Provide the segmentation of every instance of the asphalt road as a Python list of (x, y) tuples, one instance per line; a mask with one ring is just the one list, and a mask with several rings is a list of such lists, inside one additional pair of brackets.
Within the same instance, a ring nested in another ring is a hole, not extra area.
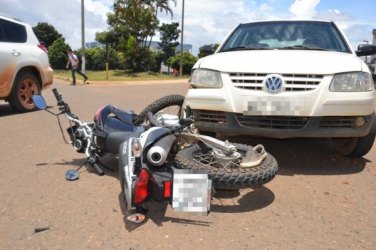
[[(43, 111), (15, 115), (5, 102), (0, 103), (0, 249), (289, 249), (376, 249), (376, 187), (375, 148), (362, 159), (343, 158), (333, 153), (328, 140), (274, 140), (239, 138), (231, 139), (253, 145), (261, 143), (279, 162), (279, 172), (274, 180), (257, 190), (245, 189), (238, 192), (218, 192), (212, 203), (212, 211), (208, 217), (174, 212), (167, 204), (152, 203), (149, 207), (149, 218), (145, 224), (135, 225), (126, 221), (124, 212), (119, 202), (120, 186), (116, 169), (117, 161), (111, 157), (106, 157), (105, 161), (114, 171), (106, 170), (106, 176), (100, 177), (84, 167), (80, 169), (80, 180), (73, 182), (65, 181), (65, 172), (70, 169), (76, 169), (85, 162), (84, 155), (76, 153), (70, 145), (64, 144), (55, 117)], [(67, 82), (56, 80), (54, 84), (77, 115), (84, 120), (90, 121), (97, 109), (109, 103), (122, 108), (138, 112), (153, 100), (168, 94), (186, 94), (187, 83), (120, 85), (103, 85), (69, 86)], [(50, 88), (43, 93), (51, 110), (56, 110), (56, 104)]]

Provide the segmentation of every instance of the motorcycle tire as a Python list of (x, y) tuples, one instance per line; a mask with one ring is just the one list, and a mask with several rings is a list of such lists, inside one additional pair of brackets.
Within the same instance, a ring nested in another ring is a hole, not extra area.
[[(212, 184), (215, 189), (228, 190), (236, 190), (244, 188), (258, 188), (272, 180), (277, 173), (278, 167), (277, 163), (274, 157), (268, 153), (265, 159), (258, 165), (254, 167), (244, 168), (234, 164), (233, 167), (225, 169), (218, 161), (219, 160), (210, 159), (212, 150), (211, 148), (203, 144), (195, 144), (179, 151), (176, 156), (175, 161), (178, 168), (187, 169), (207, 170), (209, 177), (212, 181)], [(241, 144), (233, 143), (244, 158), (246, 153), (252, 146)]]
[(165, 96), (155, 101), (149, 105), (138, 115), (137, 119), (135, 119), (134, 123), (136, 126), (140, 125), (144, 122), (148, 112), (152, 112), (153, 115), (169, 107), (176, 106), (180, 107), (176, 115), (180, 116), (181, 108), (183, 104), (184, 100), (184, 96), (175, 94), (177, 95), (171, 95)]

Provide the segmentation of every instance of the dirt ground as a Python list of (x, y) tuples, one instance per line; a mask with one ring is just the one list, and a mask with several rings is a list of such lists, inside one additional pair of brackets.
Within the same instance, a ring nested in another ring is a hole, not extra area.
[[(112, 170), (105, 170), (107, 175), (100, 177), (85, 167), (80, 168), (80, 180), (71, 182), (65, 180), (65, 171), (79, 168), (85, 161), (84, 155), (76, 153), (70, 145), (64, 144), (55, 117), (43, 111), (21, 114), (14, 114), (5, 102), (0, 103), (0, 249), (376, 249), (376, 148), (362, 159), (345, 158), (332, 153), (329, 140), (273, 140), (245, 138), (231, 138), (237, 141), (253, 145), (260, 143), (278, 160), (279, 172), (275, 179), (257, 190), (245, 189), (238, 192), (218, 192), (212, 202), (212, 211), (207, 217), (175, 212), (167, 204), (149, 203), (149, 219), (141, 225), (135, 225), (126, 221), (126, 215), (119, 202), (120, 186), (118, 178), (116, 159), (108, 155), (104, 161)], [(54, 83), (77, 116), (89, 122), (97, 109), (109, 103), (122, 108), (138, 112), (152, 101), (167, 94), (179, 93), (185, 95), (188, 83), (110, 85), (69, 86), (67, 82), (57, 79)], [(50, 88), (43, 93), (49, 106), (56, 111), (56, 104)]]

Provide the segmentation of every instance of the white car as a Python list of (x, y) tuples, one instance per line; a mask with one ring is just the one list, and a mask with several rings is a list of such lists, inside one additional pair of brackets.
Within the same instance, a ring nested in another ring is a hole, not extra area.
[(53, 80), (53, 71), (50, 65), (47, 53), (46, 52), (44, 46), (41, 46), (30, 25), (21, 22), (4, 16), (0, 16), (0, 100), (4, 100), (8, 101), (12, 108), (16, 111), (22, 112), (35, 110), (35, 106), (32, 100), (32, 94), (40, 94), (42, 89), (52, 84)]
[(374, 110), (375, 93), (374, 84), (368, 67), (357, 55), (368, 55), (376, 52), (375, 47), (368, 45), (361, 46), (357, 52), (353, 51), (346, 37), (333, 22), (305, 20), (306, 21), (291, 20), (287, 21), (267, 21), (239, 24), (219, 47), (214, 54), (201, 59), (194, 65), (189, 89), (183, 106), (189, 106), (194, 116), (197, 127), (202, 131), (231, 135), (245, 135), (278, 138), (308, 137), (313, 138), (332, 138), (333, 145), (339, 154), (358, 157), (365, 155), (371, 148), (375, 139)]

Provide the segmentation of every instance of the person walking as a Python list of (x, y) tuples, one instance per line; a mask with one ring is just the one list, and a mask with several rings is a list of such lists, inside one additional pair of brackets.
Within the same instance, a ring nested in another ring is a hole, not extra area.
[(71, 65), (72, 81), (72, 85), (76, 85), (76, 83), (75, 72), (76, 72), (82, 76), (84, 77), (84, 85), (85, 83), (89, 84), (89, 82), (87, 82), (88, 78), (87, 76), (80, 71), (79, 66), (79, 60), (77, 56), (75, 55), (71, 49), (68, 49), (67, 51), (68, 59), (66, 67), (67, 70), (69, 67), (69, 65)]

